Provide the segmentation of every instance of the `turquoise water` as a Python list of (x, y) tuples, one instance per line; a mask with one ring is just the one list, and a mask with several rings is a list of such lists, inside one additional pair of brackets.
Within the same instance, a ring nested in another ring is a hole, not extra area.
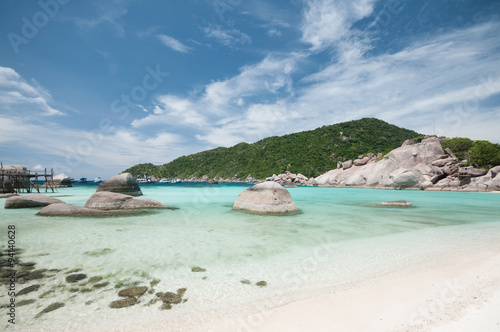
[[(179, 209), (158, 211), (150, 215), (108, 218), (92, 218), (42, 217), (36, 216), (37, 209), (5, 210), (0, 198), (0, 248), (5, 249), (7, 225), (16, 225), (16, 246), (24, 250), (20, 257), (23, 262), (35, 262), (37, 269), (61, 269), (48, 273), (46, 278), (19, 285), (19, 290), (32, 284), (41, 284), (41, 289), (18, 299), (33, 299), (37, 301), (18, 308), (19, 323), (16, 327), (36, 330), (39, 326), (71, 330), (77, 322), (89, 323), (88, 318), (103, 319), (132, 320), (168, 318), (172, 326), (188, 318), (202, 324), (208, 316), (242, 308), (250, 312), (328, 291), (333, 292), (389, 274), (395, 274), (433, 266), (447, 257), (498, 247), (500, 232), (500, 195), (486, 193), (436, 192), (304, 187), (287, 188), (302, 213), (288, 216), (263, 216), (231, 210), (235, 199), (248, 185), (142, 185), (144, 196)], [(176, 305), (169, 311), (160, 310), (161, 302), (148, 305), (155, 297), (153, 293), (141, 296), (141, 303), (127, 309), (110, 309), (107, 304), (118, 299), (117, 292), (122, 287), (139, 284), (150, 287), (151, 280), (160, 280), (154, 292), (187, 288), (187, 302)], [(57, 189), (57, 193), (49, 194), (71, 204), (83, 206), (97, 187), (91, 185)], [(90, 284), (69, 285), (65, 282), (66, 272), (77, 267), (89, 277), (100, 276), (110, 285), (93, 290)], [(379, 207), (381, 201), (406, 200), (413, 202), (413, 208)], [(36, 314), (52, 302), (66, 303), (63, 308), (35, 319)], [(9, 300), (5, 286), (1, 286), (0, 303), (5, 304)], [(206, 272), (192, 272), (191, 267), (203, 267)], [(267, 287), (255, 286), (257, 281), (266, 281)], [(55, 291), (40, 299), (42, 293), (51, 290)], [(2, 306), (0, 316), (5, 316), (6, 309)], [(1, 320), (0, 326), (12, 327)]]

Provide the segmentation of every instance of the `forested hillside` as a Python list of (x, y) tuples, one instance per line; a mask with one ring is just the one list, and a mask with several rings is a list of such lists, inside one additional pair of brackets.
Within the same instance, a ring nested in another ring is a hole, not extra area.
[(337, 161), (343, 161), (356, 158), (361, 154), (382, 152), (386, 153), (399, 146), (407, 139), (417, 138), (420, 134), (414, 131), (395, 126), (374, 118), (363, 118), (363, 119), (325, 126), (312, 130), (280, 136), (269, 137), (252, 144), (240, 143), (232, 147), (226, 148), (221, 147), (186, 156), (180, 157), (164, 165), (154, 165), (149, 163), (136, 165), (125, 170), (134, 176), (143, 175), (154, 176), (158, 178), (188, 178), (194, 176), (199, 177), (206, 175), (210, 177), (231, 178), (235, 176), (243, 179), (250, 175), (255, 178), (262, 179), (273, 174), (279, 174), (288, 170), (294, 173), (301, 173), (308, 177), (315, 177), (331, 169), (336, 168)]

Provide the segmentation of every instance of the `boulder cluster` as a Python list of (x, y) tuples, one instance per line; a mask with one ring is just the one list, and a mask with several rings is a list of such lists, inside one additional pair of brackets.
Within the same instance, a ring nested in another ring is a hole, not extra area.
[(381, 154), (377, 155), (371, 154), (361, 156), (357, 159), (339, 163), (337, 169), (332, 170), (312, 180), (312, 184), (318, 186), (335, 186), (404, 189), (421, 189), (438, 191), (491, 191), (500, 190), (500, 177), (496, 178), (500, 167), (496, 167), (488, 171), (471, 167), (460, 167), (467, 161), (461, 161), (448, 149), (443, 150), (440, 139), (434, 136), (427, 136), (421, 141), (406, 140), (400, 147), (393, 150), (385, 156)]
[[(90, 197), (83, 207), (68, 204), (56, 198), (44, 195), (33, 195), (13, 196), (6, 199), (5, 204), (5, 209), (39, 207), (43, 207), (37, 214), (43, 216), (75, 216), (98, 217), (136, 214), (143, 213), (142, 209), (168, 209), (171, 208), (157, 201), (150, 199), (133, 197), (130, 193), (137, 195), (142, 193), (136, 181), (128, 172), (111, 178), (98, 186), (97, 192)], [(105, 191), (106, 188), (127, 193), (127, 194), (110, 191)]]
[(286, 171), (286, 173), (278, 175), (274, 174), (270, 177), (266, 178), (266, 181), (272, 181), (284, 186), (289, 187), (293, 187), (299, 185), (305, 186), (306, 185), (312, 185), (312, 179), (307, 178), (307, 177), (300, 173), (296, 174), (294, 174), (288, 171)]

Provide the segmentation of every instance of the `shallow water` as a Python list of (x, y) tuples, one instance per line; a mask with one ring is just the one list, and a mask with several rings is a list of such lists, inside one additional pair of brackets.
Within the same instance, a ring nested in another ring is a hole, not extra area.
[[(188, 317), (203, 322), (205, 316), (219, 309), (223, 312), (245, 307), (249, 312), (317, 294), (348, 288), (384, 275), (432, 266), (448, 255), (488, 249), (497, 246), (500, 233), (500, 195), (486, 193), (435, 192), (309, 187), (287, 188), (302, 213), (288, 216), (262, 216), (232, 210), (232, 205), (239, 193), (248, 187), (244, 185), (147, 185), (141, 186), (145, 196), (179, 209), (158, 211), (151, 215), (104, 218), (36, 217), (37, 209), (5, 210), (0, 198), (0, 248), (5, 249), (7, 244), (7, 225), (16, 225), (16, 246), (25, 250), (18, 257), (24, 262), (36, 262), (36, 269), (59, 269), (63, 271), (46, 273), (49, 277), (15, 285), (18, 291), (32, 284), (41, 284), (39, 291), (20, 296), (16, 300), (33, 299), (37, 302), (16, 308), (16, 330), (56, 326), (60, 329), (73, 330), (82, 322), (118, 321), (138, 317), (133, 321), (138, 324), (143, 319), (171, 318), (172, 326)], [(117, 290), (137, 284), (148, 286), (153, 279), (160, 280), (154, 292), (187, 288), (187, 302), (174, 305), (171, 310), (160, 311), (161, 301), (148, 306), (155, 294), (143, 294), (138, 305), (124, 309), (110, 309), (107, 304), (118, 299)], [(80, 186), (62, 188), (50, 196), (58, 197), (68, 203), (83, 206), (97, 186)], [(99, 276), (110, 285), (97, 289), (84, 280), (78, 284), (68, 284), (65, 280), (68, 270), (80, 268), (88, 277)], [(7, 323), (5, 305), (10, 299), (4, 284), (0, 289), (0, 326), (12, 329), (12, 325)], [(381, 201), (406, 200), (413, 202), (413, 208), (379, 207)], [(53, 302), (65, 303), (64, 307), (35, 319), (36, 314)], [(203, 267), (206, 272), (192, 272), (191, 267)], [(267, 287), (255, 286), (257, 281), (267, 281)], [(41, 294), (51, 290), (55, 292), (40, 298)]]

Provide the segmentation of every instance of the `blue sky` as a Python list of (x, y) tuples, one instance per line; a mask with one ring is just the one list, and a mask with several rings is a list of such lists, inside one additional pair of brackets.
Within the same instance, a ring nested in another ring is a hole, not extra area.
[(242, 141), (253, 142), (265, 137), (312, 129), (325, 125), (367, 117), (374, 117), (423, 133), (500, 141), (500, 2), (481, 0), (438, 0), (434, 1), (400, 0), (375, 1), (371, 0), (222, 0), (144, 1), (124, 0), (102, 1), (52, 0), (29, 1), (3, 0), (0, 5), (0, 160), (5, 164), (22, 164), (31, 169), (51, 168), (75, 177), (110, 177), (137, 163), (149, 162), (162, 164), (181, 156), (220, 146), (231, 146)]

